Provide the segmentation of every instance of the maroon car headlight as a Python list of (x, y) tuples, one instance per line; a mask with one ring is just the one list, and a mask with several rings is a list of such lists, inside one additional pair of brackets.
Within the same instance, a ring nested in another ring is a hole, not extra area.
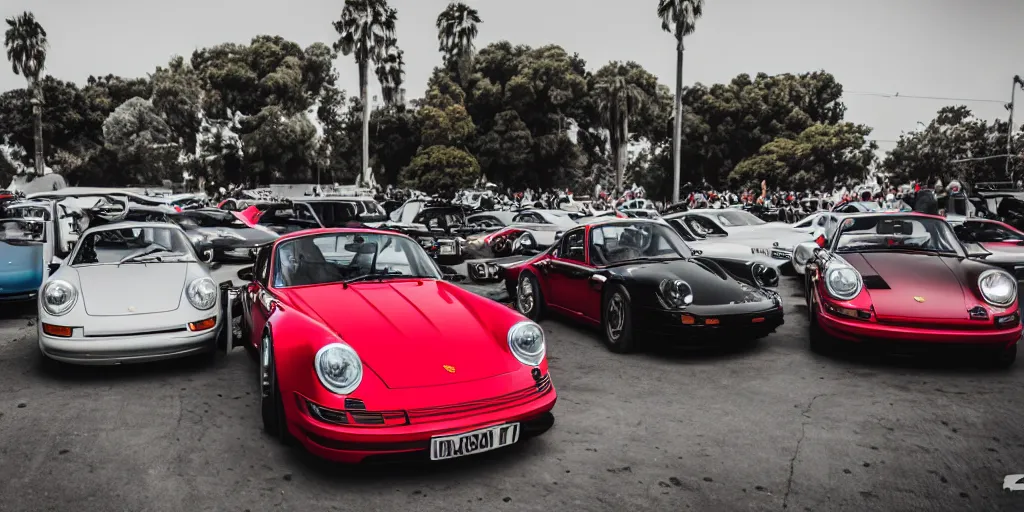
[(980, 291), (983, 299), (991, 305), (1002, 307), (1006, 307), (1012, 305), (1017, 296), (1017, 284), (1015, 278), (1004, 270), (986, 270), (979, 276), (978, 285)]
[(360, 384), (363, 374), (363, 370), (360, 358), (352, 347), (343, 343), (332, 343), (324, 346), (317, 353), (314, 359), (314, 366), (318, 377), (323, 386), (333, 393), (344, 395), (352, 393)]
[(516, 324), (509, 329), (507, 337), (510, 349), (515, 358), (525, 365), (532, 366), (539, 366), (546, 354), (546, 346), (544, 333), (542, 328), (534, 322), (525, 321)]
[(845, 264), (830, 264), (826, 270), (825, 275), (825, 283), (828, 293), (834, 298), (845, 301), (851, 300), (857, 297), (863, 288), (863, 283), (862, 278), (858, 271), (852, 267)]

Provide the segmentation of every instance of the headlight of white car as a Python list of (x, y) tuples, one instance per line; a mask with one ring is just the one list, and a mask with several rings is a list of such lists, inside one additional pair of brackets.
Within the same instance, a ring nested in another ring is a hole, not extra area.
[(516, 324), (509, 329), (507, 337), (511, 352), (522, 364), (530, 366), (538, 366), (544, 358), (546, 353), (545, 337), (542, 328), (534, 322), (526, 321)]
[(363, 374), (363, 370), (360, 358), (352, 347), (343, 343), (331, 343), (321, 348), (317, 353), (314, 360), (315, 371), (322, 385), (333, 393), (345, 395), (352, 393), (359, 386)]
[(1013, 276), (1006, 272), (1001, 270), (988, 270), (981, 274), (978, 281), (978, 286), (985, 301), (996, 306), (1008, 306), (1012, 304), (1017, 295), (1017, 283)]
[(844, 264), (829, 265), (825, 273), (825, 283), (827, 290), (834, 298), (842, 300), (851, 300), (857, 296), (861, 291), (862, 287), (862, 278), (858, 271), (852, 267)]
[(186, 290), (186, 294), (189, 301), (196, 309), (205, 310), (212, 308), (216, 303), (218, 291), (218, 287), (211, 278), (205, 277), (193, 280), (188, 286)]
[(77, 291), (74, 286), (67, 282), (62, 280), (55, 280), (47, 283), (43, 289), (42, 298), (42, 303), (43, 307), (48, 314), (55, 316), (60, 316), (65, 314), (71, 310), (77, 299)]

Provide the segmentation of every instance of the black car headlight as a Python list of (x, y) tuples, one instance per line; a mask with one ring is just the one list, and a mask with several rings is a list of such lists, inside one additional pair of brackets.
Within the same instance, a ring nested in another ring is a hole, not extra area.
[(779, 277), (779, 273), (775, 268), (759, 263), (754, 263), (751, 268), (752, 276), (755, 283), (762, 287), (774, 287), (778, 285)]
[(692, 304), (694, 298), (692, 288), (685, 281), (678, 279), (674, 280), (666, 279), (660, 283), (658, 297), (662, 304), (669, 309), (677, 309), (684, 308)]

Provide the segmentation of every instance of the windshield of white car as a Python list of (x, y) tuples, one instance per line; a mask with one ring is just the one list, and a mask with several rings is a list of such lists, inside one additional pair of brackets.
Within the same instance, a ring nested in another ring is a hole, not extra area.
[(602, 266), (637, 260), (689, 258), (693, 253), (679, 235), (669, 227), (659, 223), (645, 222), (635, 223), (615, 223), (591, 228), (591, 258), (594, 264)]
[(274, 287), (278, 288), (336, 283), (346, 283), (401, 278), (418, 278), (441, 279), (441, 274), (437, 266), (419, 244), (404, 236), (373, 233), (348, 232), (305, 236), (279, 243), (274, 258)]
[(11, 243), (45, 242), (45, 223), (37, 220), (19, 219), (0, 219), (0, 241)]
[(845, 219), (840, 227), (834, 250), (839, 253), (917, 251), (941, 254), (962, 255), (962, 247), (949, 224), (943, 220), (924, 217), (912, 217), (888, 215), (880, 215)]
[(766, 222), (755, 216), (747, 212), (739, 210), (725, 210), (707, 215), (724, 227), (730, 227), (756, 225), (766, 224)]
[(164, 227), (134, 227), (136, 228), (106, 229), (88, 233), (81, 238), (71, 264), (76, 265), (169, 262), (196, 261), (189, 241), (179, 229)]
[(247, 228), (248, 226), (234, 215), (228, 211), (217, 210), (217, 211), (208, 210), (208, 211), (189, 212), (189, 213), (180, 215), (179, 224), (191, 227), (191, 225), (204, 228)]

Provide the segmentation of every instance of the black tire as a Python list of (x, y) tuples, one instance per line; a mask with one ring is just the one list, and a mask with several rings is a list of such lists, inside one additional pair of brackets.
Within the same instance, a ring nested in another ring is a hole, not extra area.
[(525, 272), (520, 275), (517, 284), (515, 298), (515, 308), (522, 314), (534, 322), (538, 322), (543, 319), (545, 310), (543, 293), (535, 275), (529, 272)]
[(632, 316), (631, 301), (624, 287), (620, 285), (612, 285), (605, 293), (602, 302), (602, 311), (601, 322), (605, 344), (612, 352), (623, 354), (632, 352), (636, 350), (636, 346), (632, 328)]
[(816, 306), (809, 297), (808, 318), (810, 347), (812, 351), (821, 354), (826, 354), (831, 353), (834, 349), (834, 342), (829, 335), (822, 330), (818, 322)]
[(988, 354), (984, 362), (986, 367), (1002, 370), (1010, 368), (1014, 364), (1017, 353), (1017, 344), (1015, 344), (1009, 348), (1002, 348), (994, 351), (990, 354)]
[(282, 398), (277, 379), (272, 339), (270, 333), (265, 333), (262, 339), (257, 373), (260, 390), (260, 407), (264, 430), (269, 435), (276, 438), (283, 443), (288, 444), (290, 437), (288, 432)]

